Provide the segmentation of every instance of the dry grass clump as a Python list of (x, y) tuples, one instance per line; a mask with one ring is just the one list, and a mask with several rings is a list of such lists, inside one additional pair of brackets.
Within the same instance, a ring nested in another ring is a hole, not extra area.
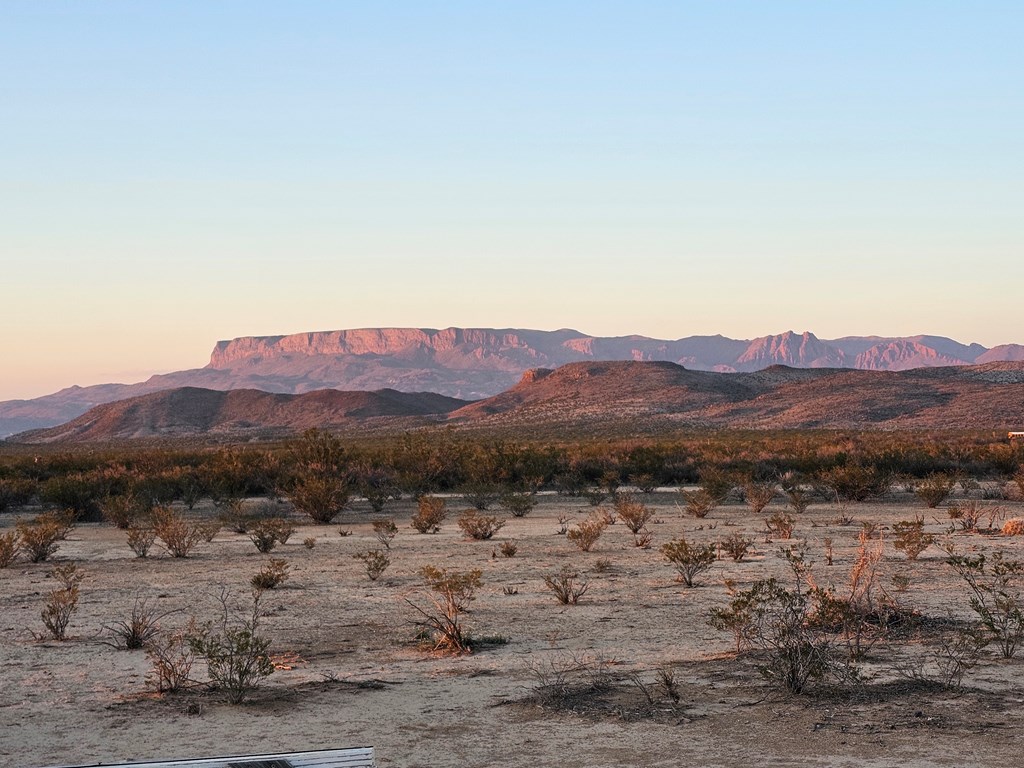
[(169, 613), (159, 613), (148, 604), (146, 600), (136, 598), (130, 616), (126, 619), (104, 627), (112, 633), (112, 640), (108, 643), (119, 649), (125, 650), (142, 649), (155, 640), (159, 631), (159, 620)]
[(1020, 518), (1013, 518), (1006, 521), (1002, 527), (1001, 534), (1005, 536), (1015, 536), (1024, 535), (1024, 519)]
[(754, 543), (752, 539), (746, 537), (738, 533), (733, 533), (721, 540), (719, 544), (721, 551), (730, 557), (734, 562), (738, 562), (742, 561)]
[(558, 573), (545, 575), (544, 580), (545, 585), (554, 593), (559, 603), (566, 605), (575, 605), (589, 588), (589, 582), (578, 580), (580, 575), (568, 566), (564, 566)]
[(475, 540), (487, 540), (491, 538), (505, 525), (505, 521), (495, 516), (484, 515), (474, 508), (465, 510), (460, 516), (457, 523), (464, 533), (466, 537)]
[(411, 521), (411, 526), (421, 534), (436, 533), (440, 530), (442, 522), (446, 519), (445, 500), (439, 497), (431, 496), (422, 496), (418, 501), (418, 508)]
[(791, 538), (795, 527), (795, 521), (793, 517), (788, 514), (780, 512), (776, 512), (765, 520), (769, 534), (783, 540), (787, 540)]

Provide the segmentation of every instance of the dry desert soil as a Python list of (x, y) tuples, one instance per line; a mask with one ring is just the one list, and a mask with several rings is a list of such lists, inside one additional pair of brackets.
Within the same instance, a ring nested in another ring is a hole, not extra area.
[[(453, 518), (466, 504), (450, 498), (449, 517), (438, 534), (419, 535), (408, 524), (415, 503), (402, 499), (376, 517), (359, 502), (330, 526), (304, 525), (271, 555), (260, 554), (245, 535), (223, 530), (185, 559), (173, 559), (155, 547), (149, 558), (135, 558), (122, 531), (95, 523), (75, 527), (50, 561), (33, 565), (22, 558), (0, 573), (0, 765), (24, 767), (373, 745), (380, 766), (904, 766), (1019, 765), (1024, 759), (1024, 660), (1003, 660), (990, 646), (956, 692), (907, 676), (914, 659), (928, 659), (940, 631), (973, 617), (966, 592), (936, 546), (911, 563), (891, 545), (891, 525), (923, 513), (929, 532), (944, 533), (949, 502), (931, 511), (909, 493), (847, 507), (818, 503), (798, 517), (792, 541), (766, 541), (765, 515), (785, 507), (777, 500), (760, 516), (738, 502), (724, 504), (702, 521), (685, 515), (678, 492), (664, 488), (641, 499), (656, 509), (651, 549), (637, 548), (622, 521), (607, 528), (591, 552), (581, 552), (559, 532), (561, 517), (578, 522), (594, 512), (585, 500), (543, 495), (530, 515), (508, 519), (493, 541), (465, 540)], [(708, 625), (709, 609), (729, 603), (727, 579), (739, 590), (768, 575), (790, 578), (782, 546), (804, 545), (817, 582), (846, 589), (863, 521), (878, 523), (884, 549), (877, 585), (917, 618), (871, 649), (858, 686), (792, 695), (766, 683), (751, 657), (734, 655), (732, 636)], [(270, 638), (279, 669), (242, 705), (202, 686), (163, 695), (152, 690), (146, 653), (113, 648), (107, 627), (126, 618), (140, 597), (160, 610), (165, 631), (183, 625), (187, 616), (216, 619), (222, 588), (244, 612), (251, 577), (271, 556), (287, 559), (291, 579), (263, 595), (260, 631)], [(475, 636), (507, 638), (460, 657), (433, 655), (416, 641), (415, 613), (406, 600), (428, 605), (420, 568), (481, 569), (483, 582), (465, 620)], [(680, 535), (708, 543), (734, 532), (755, 539), (755, 551), (740, 562), (719, 559), (693, 589), (680, 584), (659, 546)], [(52, 566), (74, 561), (86, 576), (66, 641), (43, 640), (40, 612), (54, 583)], [(370, 524), (381, 517), (393, 517), (400, 529), (390, 548), (391, 566), (373, 583), (354, 554), (379, 547)], [(568, 564), (590, 587), (577, 605), (559, 605), (542, 579)], [(1003, 551), (1020, 557), (1020, 538), (958, 532), (951, 536), (960, 552)], [(656, 682), (659, 669), (671, 669), (680, 695), (675, 703)], [(567, 675), (564, 695), (540, 696), (539, 684)], [(515, 557), (502, 557), (494, 548), (512, 538), (519, 544)], [(1024, 503), (1002, 502), (1007, 516), (1024, 516)], [(834, 565), (825, 563), (825, 539), (833, 540)]]

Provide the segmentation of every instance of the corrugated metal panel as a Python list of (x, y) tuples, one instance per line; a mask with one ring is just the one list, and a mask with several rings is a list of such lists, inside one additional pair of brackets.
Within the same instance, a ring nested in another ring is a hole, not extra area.
[(260, 755), (243, 755), (190, 759), (178, 759), (166, 761), (154, 761), (96, 764), (84, 766), (70, 766), (66, 768), (97, 768), (101, 765), (105, 768), (228, 768), (233, 765), (243, 768), (254, 768), (258, 764), (273, 765), (280, 761), (292, 768), (375, 768), (373, 747), (345, 749), (307, 751), (303, 752)]

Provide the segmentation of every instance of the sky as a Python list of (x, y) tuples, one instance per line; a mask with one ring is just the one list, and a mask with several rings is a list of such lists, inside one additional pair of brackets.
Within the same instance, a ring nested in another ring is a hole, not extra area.
[(1021, 290), (1024, 280), (1024, 4), (1017, 2), (500, 2), (159, 2), (6, 0), (0, 11), (0, 399), (35, 397), (72, 384), (143, 380), (152, 373), (203, 366), (220, 338), (377, 326), (571, 328), (597, 335), (641, 334), (662, 338), (718, 333), (738, 339), (807, 329), (819, 336), (935, 334), (988, 345), (1024, 341)]

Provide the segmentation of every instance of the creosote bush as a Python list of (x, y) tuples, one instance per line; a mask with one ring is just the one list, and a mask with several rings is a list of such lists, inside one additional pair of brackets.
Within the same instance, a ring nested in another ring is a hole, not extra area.
[(605, 518), (598, 516), (593, 516), (579, 523), (573, 528), (567, 530), (566, 535), (567, 539), (582, 551), (587, 552), (591, 551), (608, 524)]
[(950, 547), (947, 563), (964, 581), (970, 592), (970, 605), (979, 618), (981, 627), (988, 637), (998, 645), (1001, 655), (1005, 658), (1013, 658), (1024, 635), (1024, 600), (1019, 583), (1024, 576), (1024, 562), (1006, 558), (1002, 552), (997, 552), (988, 557), (984, 554), (972, 555), (957, 555)]
[(374, 549), (352, 555), (354, 559), (361, 561), (364, 565), (368, 577), (371, 581), (375, 581), (381, 576), (391, 563), (390, 557), (386, 551)]
[(615, 496), (614, 506), (618, 516), (633, 534), (638, 534), (654, 516), (654, 511), (629, 494), (620, 493)]
[(956, 483), (956, 479), (940, 474), (933, 474), (915, 488), (916, 495), (930, 508), (935, 508), (952, 493)]
[(190, 523), (169, 507), (156, 507), (152, 513), (153, 528), (156, 536), (161, 540), (169, 553), (175, 558), (186, 558), (202, 537), (199, 527)]
[(900, 521), (893, 525), (893, 547), (899, 551), (904, 552), (909, 560), (913, 561), (918, 559), (919, 555), (934, 543), (934, 535), (926, 533), (924, 529), (924, 521), (921, 517), (911, 521)]
[(720, 545), (721, 550), (735, 562), (741, 562), (746, 555), (753, 544), (753, 540), (743, 536), (742, 534), (734, 533), (721, 540)]
[(59, 547), (59, 542), (66, 535), (66, 531), (58, 521), (40, 515), (31, 522), (17, 521), (16, 528), (21, 548), (33, 563), (43, 562), (56, 552)]
[(701, 489), (695, 491), (681, 490), (685, 505), (687, 514), (699, 519), (705, 518), (719, 503), (717, 499), (710, 493), (705, 490)]
[(43, 624), (55, 640), (62, 641), (66, 639), (66, 631), (72, 616), (77, 609), (79, 598), (79, 588), (84, 576), (77, 568), (74, 563), (54, 568), (49, 575), (61, 583), (61, 587), (50, 592), (45, 605), (41, 613)]
[(289, 564), (283, 559), (272, 559), (251, 578), (251, 585), (257, 590), (275, 589), (288, 579)]
[(347, 452), (336, 436), (316, 429), (305, 431), (301, 439), (291, 444), (289, 452), (293, 471), (288, 496), (294, 507), (318, 524), (328, 524), (347, 507), (350, 499), (350, 491), (345, 471), (348, 458)]
[(267, 677), (275, 671), (269, 655), (270, 640), (259, 634), (261, 590), (253, 590), (252, 611), (244, 619), (232, 618), (226, 593), (221, 593), (222, 617), (216, 626), (209, 624), (196, 628), (196, 632), (187, 639), (193, 654), (205, 660), (212, 687), (226, 692), (229, 703), (240, 704)]
[(536, 499), (533, 494), (521, 492), (511, 492), (502, 495), (499, 500), (500, 505), (515, 517), (520, 518), (528, 514), (536, 505)]
[(415, 623), (429, 634), (434, 652), (466, 654), (472, 650), (471, 641), (462, 624), (462, 616), (481, 584), (481, 570), (474, 570), (462, 572), (428, 566), (420, 571), (429, 590), (429, 607), (423, 607), (410, 600), (405, 601), (422, 617)]
[(769, 534), (783, 540), (787, 540), (791, 538), (795, 527), (795, 521), (793, 517), (783, 512), (775, 512), (765, 520)]
[(151, 666), (147, 680), (157, 692), (161, 693), (182, 690), (192, 685), (191, 672), (196, 659), (196, 653), (190, 643), (190, 638), (198, 634), (199, 629), (194, 619), (190, 619), (186, 625), (166, 633), (158, 631), (144, 647)]
[(421, 496), (418, 501), (418, 507), (411, 520), (411, 527), (421, 534), (434, 533), (438, 532), (447, 515), (445, 507), (446, 503), (444, 499), (436, 496)]
[(744, 497), (747, 504), (751, 509), (754, 514), (760, 514), (763, 509), (772, 501), (776, 494), (776, 490), (774, 484), (765, 482), (749, 482), (744, 487)]
[(375, 537), (385, 549), (390, 549), (390, 543), (398, 533), (398, 529), (393, 520), (389, 519), (375, 520), (372, 525)]
[(132, 526), (127, 531), (127, 541), (129, 546), (138, 558), (146, 558), (156, 538), (156, 532), (154, 528), (150, 527), (140, 527)]
[(294, 531), (295, 527), (291, 522), (282, 518), (277, 517), (257, 520), (248, 527), (247, 533), (260, 553), (270, 553), (277, 545), (286, 543)]
[(711, 544), (704, 545), (690, 544), (683, 536), (661, 546), (661, 551), (676, 569), (679, 575), (679, 580), (688, 588), (693, 587), (697, 576), (711, 568), (717, 558), (715, 545)]
[(0, 568), (7, 568), (13, 563), (20, 549), (19, 536), (16, 531), (10, 531), (0, 534)]
[(482, 515), (477, 509), (467, 509), (460, 516), (457, 523), (464, 533), (466, 537), (475, 540), (487, 540), (491, 538), (505, 525), (505, 521), (495, 516)]

